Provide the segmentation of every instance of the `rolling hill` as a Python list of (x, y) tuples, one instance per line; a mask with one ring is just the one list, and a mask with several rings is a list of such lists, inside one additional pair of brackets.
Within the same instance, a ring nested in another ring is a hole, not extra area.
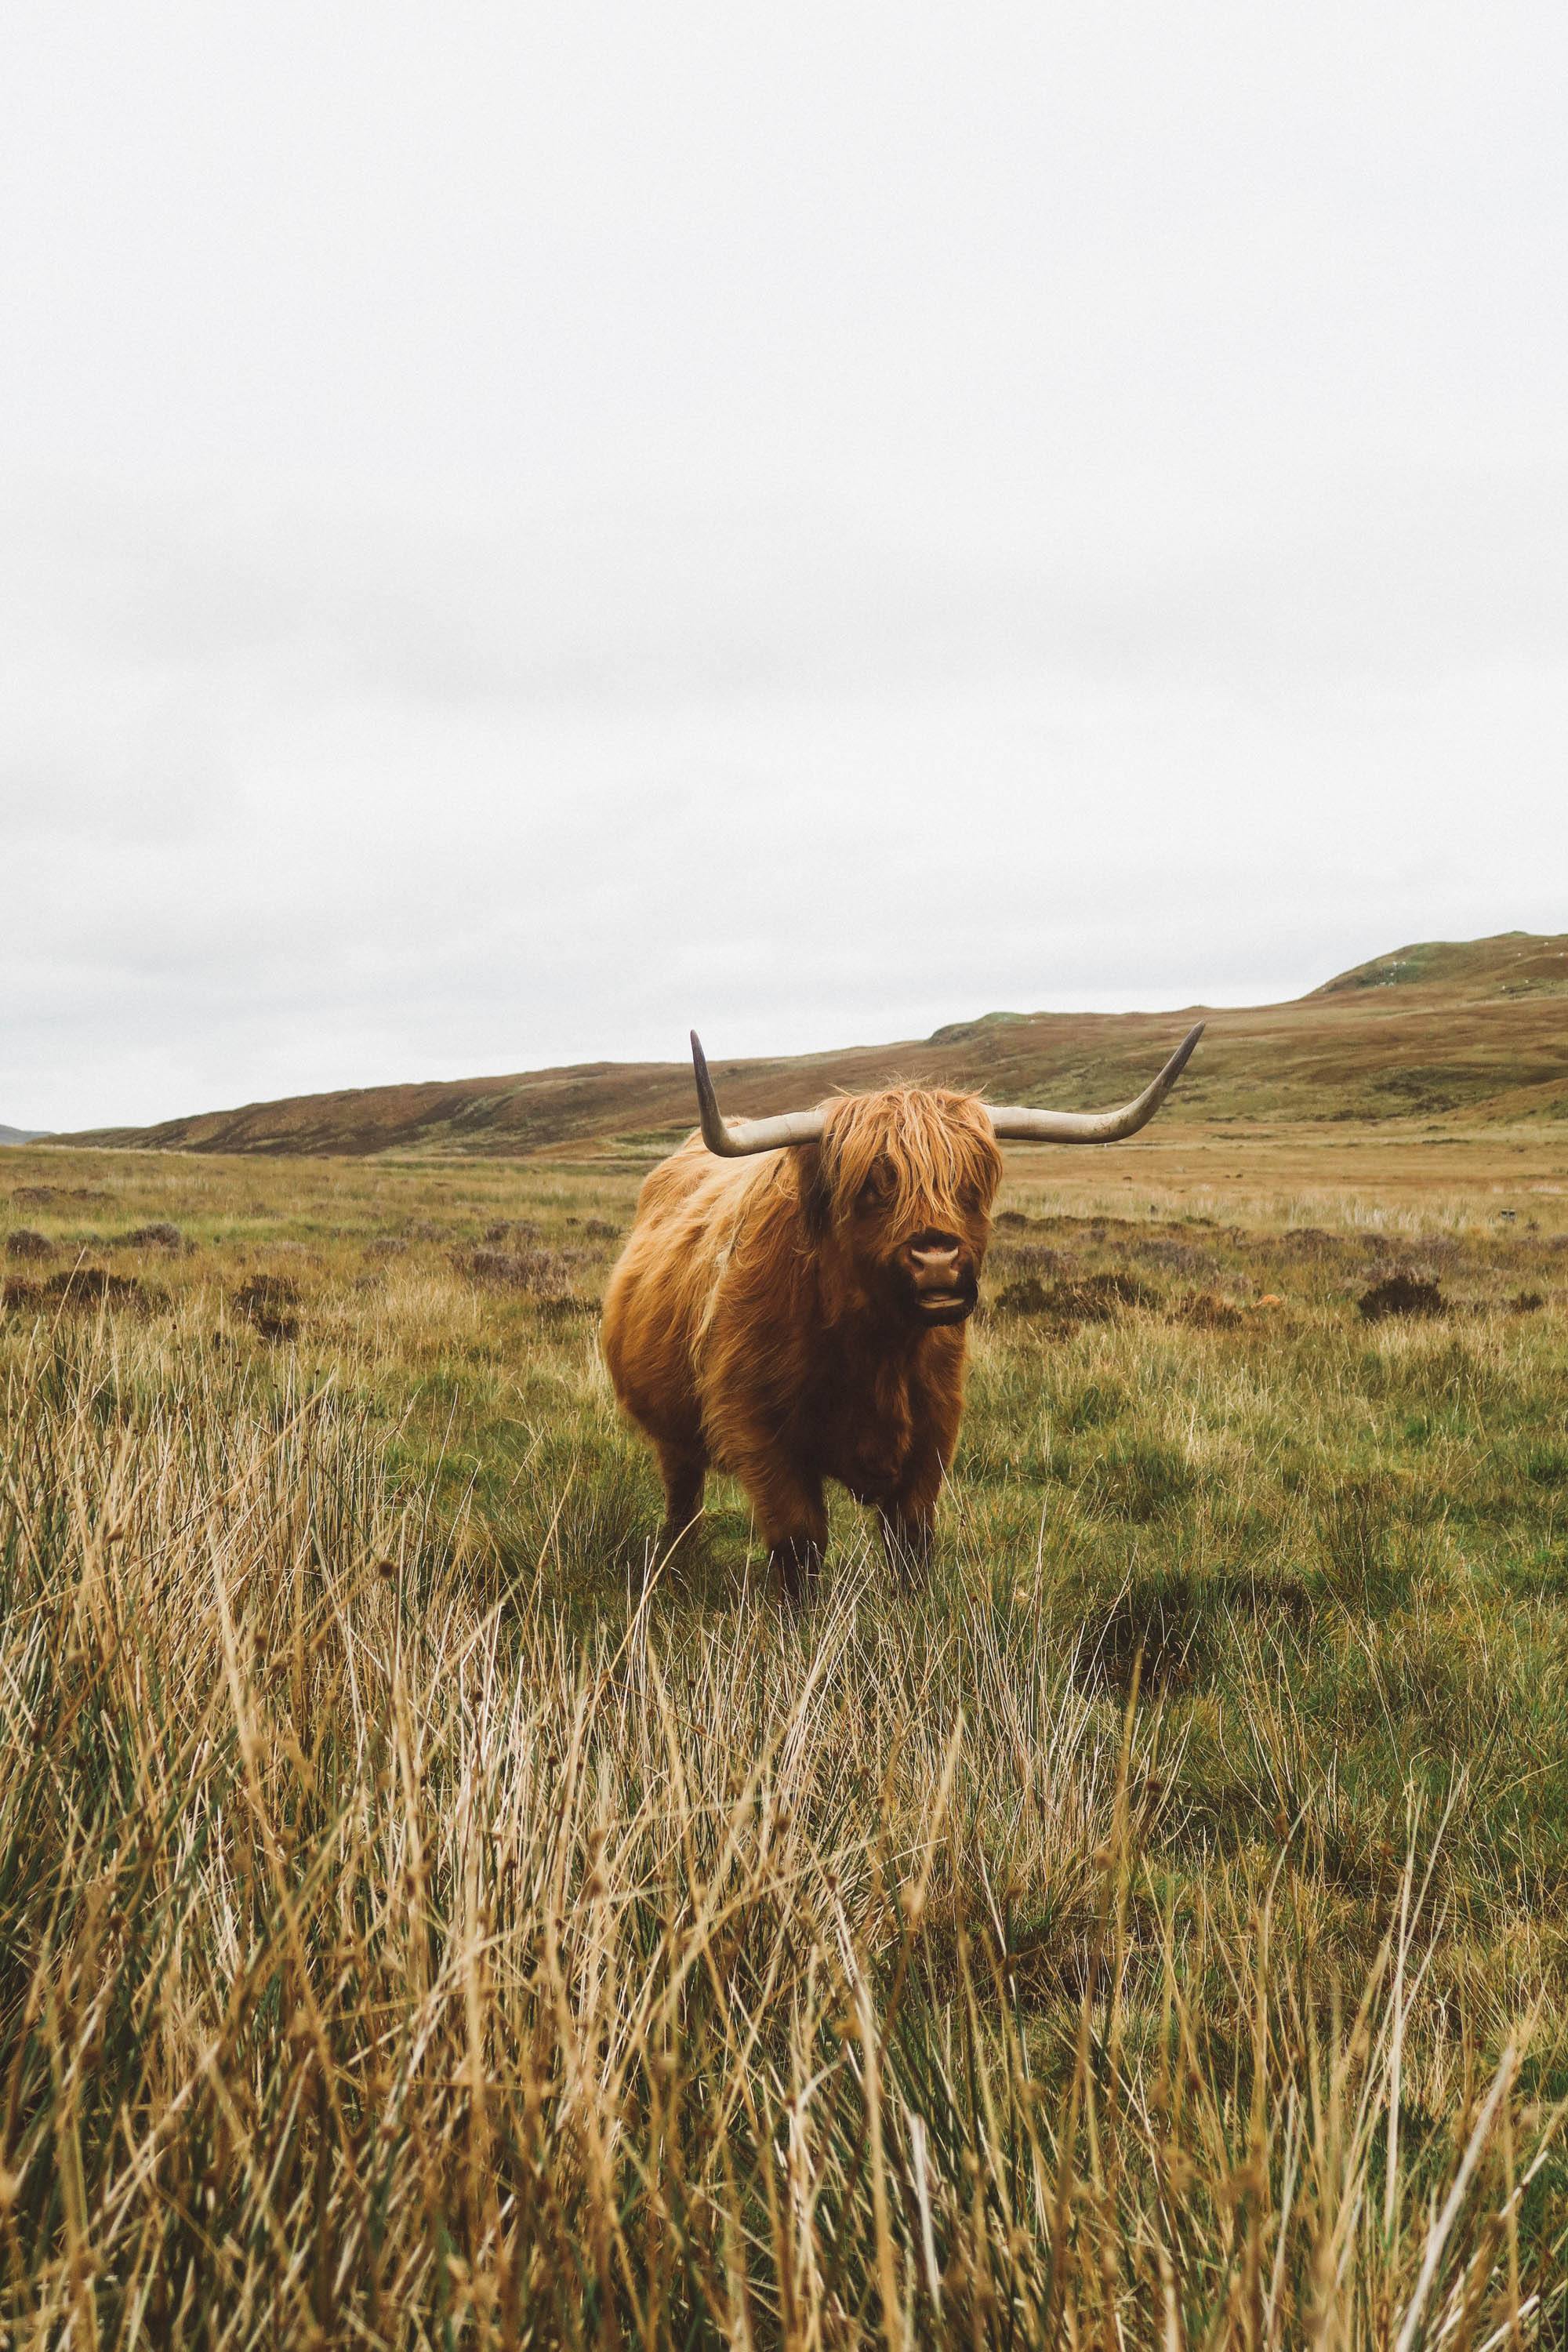
[[(896, 1076), (978, 1090), (993, 1099), (1097, 1108), (1137, 1091), (1195, 1017), (1209, 1022), (1203, 1046), (1162, 1118), (1163, 1128), (1221, 1122), (1405, 1122), (1458, 1127), (1568, 1118), (1568, 936), (1515, 932), (1473, 942), (1414, 944), (1338, 975), (1302, 998), (1272, 1006), (1117, 1014), (995, 1013), (942, 1027), (929, 1038), (787, 1059), (713, 1061), (723, 1108), (749, 1115), (809, 1105), (837, 1089), (862, 1090)], [(695, 1123), (691, 1067), (685, 1059), (656, 1064), (601, 1062), (512, 1075), (345, 1090), (180, 1118), (144, 1129), (106, 1129), (50, 1139), (85, 1145), (214, 1152), (465, 1155), (565, 1154), (665, 1146)], [(721, 1020), (714, 1019), (708, 1043), (721, 1047)]]
[(18, 1145), (37, 1139), (43, 1130), (25, 1130), (0, 1123), (0, 1148), (9, 1145)]

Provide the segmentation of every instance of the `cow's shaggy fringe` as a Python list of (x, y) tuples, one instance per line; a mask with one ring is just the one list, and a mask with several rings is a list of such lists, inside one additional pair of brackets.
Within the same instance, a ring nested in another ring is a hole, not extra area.
[[(896, 1234), (926, 1213), (926, 1203), (952, 1204), (965, 1187), (988, 1202), (1001, 1179), (1002, 1160), (986, 1112), (976, 1097), (942, 1089), (898, 1087), (876, 1094), (841, 1097), (829, 1103), (821, 1149), (828, 1192), (843, 1215), (851, 1211), (858, 1194), (881, 1165), (886, 1167), (889, 1190), (888, 1220)], [(950, 1223), (960, 1213), (949, 1207)]]
[(272, 1402), (225, 1357), (162, 1374), (142, 1326), (117, 1343), (80, 1325), (37, 1333), (5, 1395), (0, 1569), (0, 2337), (12, 2346), (1016, 2345), (1502, 2347), (1539, 2335), (1562, 2251), (1521, 2225), (1559, 2119), (1530, 2095), (1531, 2017), (1467, 2011), (1428, 1981), (1436, 1822), (1417, 1817), (1376, 1965), (1342, 1986), (1302, 1925), (1289, 1870), (1249, 1885), (1217, 1871), (1207, 1906), (1179, 1915), (1160, 1874), (1171, 1766), (1158, 1706), (1091, 1704), (1037, 1624), (972, 1597), (872, 1606), (852, 1574), (798, 1627), (757, 1600), (675, 1632), (652, 1591), (584, 1646), (538, 1605), (477, 1606), (462, 1525), (437, 1532), (419, 1495), (395, 1496), (372, 1435), (331, 1391)]

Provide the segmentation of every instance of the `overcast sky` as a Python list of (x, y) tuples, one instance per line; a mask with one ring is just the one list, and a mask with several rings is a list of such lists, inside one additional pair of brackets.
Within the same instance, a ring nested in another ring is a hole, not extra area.
[(721, 1055), (908, 1036), (993, 1007), (1168, 1006), (1279, 998), (1405, 940), (1568, 924), (1568, 11), (1542, 5), (278, 5), (10, 0), (0, 41), (0, 1120), (37, 1127), (137, 1120), (319, 1087), (679, 1052), (692, 1022)]

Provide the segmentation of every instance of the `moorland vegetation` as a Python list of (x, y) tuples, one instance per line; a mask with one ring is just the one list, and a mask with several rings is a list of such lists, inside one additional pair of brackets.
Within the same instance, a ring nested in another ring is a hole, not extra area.
[(24, 1149), (0, 1165), (0, 2339), (19, 2346), (642, 2344), (1486, 2347), (1564, 2340), (1568, 2269), (1568, 1204), (1557, 1132), (1389, 1154), (1377, 1181), (1288, 1143), (1192, 1165), (1179, 1139), (1112, 1155), (1017, 1155), (1000, 1202), (963, 1442), (928, 1590), (896, 1596), (859, 1514), (843, 1507), (820, 1602), (786, 1621), (767, 1588), (737, 1489), (717, 1483), (706, 1528), (649, 1570), (655, 1471), (616, 1413), (595, 1348), (595, 1305), (636, 1191), (625, 1167), (233, 1159)]

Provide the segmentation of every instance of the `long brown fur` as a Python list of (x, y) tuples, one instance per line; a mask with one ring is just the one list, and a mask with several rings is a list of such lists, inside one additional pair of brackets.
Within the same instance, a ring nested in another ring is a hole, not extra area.
[(879, 1510), (890, 1557), (908, 1567), (922, 1561), (962, 1415), (966, 1346), (963, 1322), (924, 1324), (911, 1300), (911, 1249), (950, 1240), (972, 1294), (989, 1238), (989, 1212), (1002, 1172), (1001, 1154), (980, 1101), (948, 1090), (900, 1087), (828, 1103), (822, 1142), (736, 1160), (713, 1157), (696, 1134), (646, 1179), (631, 1235), (612, 1276), (604, 1307), (603, 1350), (622, 1406), (650, 1437), (659, 1456), (666, 1494), (665, 1541), (672, 1541), (696, 1517), (710, 1465), (742, 1480), (786, 1591), (796, 1596), (819, 1562), (827, 1530), (823, 1485), (830, 1477)]

